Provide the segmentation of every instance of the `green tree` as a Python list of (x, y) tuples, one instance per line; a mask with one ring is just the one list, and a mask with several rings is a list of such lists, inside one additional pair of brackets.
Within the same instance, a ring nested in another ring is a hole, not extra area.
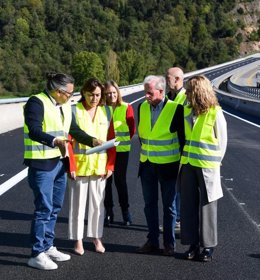
[(102, 81), (104, 80), (105, 74), (104, 69), (104, 65), (99, 55), (93, 52), (82, 51), (75, 54), (73, 59), (72, 66), (72, 73), (76, 81), (76, 85), (77, 85), (81, 86), (87, 78), (95, 77)]
[[(239, 44), (243, 38), (239, 35), (239, 29), (245, 27), (242, 18), (236, 22), (230, 12), (234, 12), (236, 0), (223, 0), (219, 1), (209, 0), (192, 1), (188, 0), (94, 0), (61, 0), (11, 0), (1, 1), (0, 7), (0, 91), (19, 92), (29, 93), (37, 91), (43, 87), (45, 73), (51, 71), (73, 73), (76, 78), (77, 85), (81, 85), (86, 78), (94, 76), (102, 80), (112, 78), (125, 85), (142, 81), (147, 74), (163, 74), (167, 68), (173, 65), (180, 65), (187, 71), (205, 67), (229, 60), (237, 56)], [(256, 29), (249, 39), (259, 41), (260, 31)]]
[(147, 67), (146, 68), (146, 64), (145, 57), (141, 54), (134, 50), (128, 50), (130, 51), (125, 51), (121, 53), (120, 52), (119, 59), (120, 79), (120, 84), (123, 85), (138, 83), (142, 81), (145, 75)]
[(18, 18), (16, 21), (15, 26), (15, 31), (17, 43), (22, 45), (24, 48), (24, 46), (28, 47), (30, 44), (31, 39), (29, 37), (29, 26), (28, 21), (22, 18)]
[(117, 81), (118, 84), (120, 81), (120, 74), (118, 64), (118, 59), (117, 55), (114, 51), (110, 49), (107, 54), (106, 58), (105, 67), (105, 76), (106, 80), (110, 80), (111, 79)]

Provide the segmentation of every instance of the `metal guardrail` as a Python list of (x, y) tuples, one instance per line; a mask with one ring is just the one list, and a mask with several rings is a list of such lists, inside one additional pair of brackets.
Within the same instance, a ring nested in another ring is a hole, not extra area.
[(12, 98), (4, 99), (0, 99), (0, 104), (6, 104), (15, 103), (19, 103), (26, 102), (28, 99), (28, 97), (22, 97), (20, 98)]
[(236, 84), (235, 84), (229, 80), (227, 84), (228, 90), (232, 93), (236, 93), (243, 96), (248, 97), (259, 100), (260, 98), (260, 88), (253, 87), (247, 86), (240, 86)]
[[(0, 99), (0, 104), (6, 104), (19, 103), (23, 103), (28, 102), (26, 101), (30, 98), (28, 97), (23, 97), (19, 98), (12, 98), (4, 99)], [(74, 96), (72, 97), (77, 96), (81, 93), (78, 92), (76, 92), (72, 95)]]
[(240, 96), (223, 91), (218, 88), (214, 86), (214, 90), (216, 91), (218, 98), (220, 102), (229, 106), (237, 110), (258, 118), (260, 118), (260, 99), (255, 99), (240, 95)]
[[(18, 98), (0, 99), (0, 110), (1, 114), (0, 123), (0, 134), (23, 126), (23, 106), (27, 101), (29, 97), (21, 97), (23, 98)], [(133, 85), (120, 87), (120, 89), (122, 96), (126, 96), (134, 92), (139, 92), (143, 91), (143, 84), (137, 84)], [(79, 92), (75, 92), (73, 96), (70, 100), (71, 105), (73, 105), (78, 101), (80, 97), (80, 93)]]
[[(12, 98), (0, 99), (0, 104), (4, 104), (19, 103), (28, 102), (26, 101), (30, 98), (28, 97), (22, 97), (18, 98)], [(119, 87), (122, 91), (131, 89), (137, 86), (141, 86), (142, 84), (141, 82), (140, 84), (136, 84), (124, 86)], [(80, 92), (75, 92), (72, 97), (80, 95)]]

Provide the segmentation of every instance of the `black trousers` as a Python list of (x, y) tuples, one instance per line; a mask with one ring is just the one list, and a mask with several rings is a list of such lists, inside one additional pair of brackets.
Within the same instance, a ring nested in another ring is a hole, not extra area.
[(111, 208), (114, 206), (113, 200), (112, 187), (113, 178), (114, 178), (114, 182), (117, 189), (119, 203), (122, 210), (123, 211), (127, 210), (129, 206), (128, 197), (128, 191), (126, 179), (127, 167), (128, 166), (129, 152), (117, 152), (116, 157), (115, 168), (114, 172), (112, 176), (108, 178), (106, 185), (105, 193), (105, 197), (104, 204), (106, 209)]

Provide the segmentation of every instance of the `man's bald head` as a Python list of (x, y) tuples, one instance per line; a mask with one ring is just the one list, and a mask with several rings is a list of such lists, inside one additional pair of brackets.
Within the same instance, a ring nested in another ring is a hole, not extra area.
[(167, 70), (166, 77), (167, 84), (171, 92), (172, 91), (176, 91), (183, 87), (184, 74), (182, 69), (178, 67), (172, 67)]

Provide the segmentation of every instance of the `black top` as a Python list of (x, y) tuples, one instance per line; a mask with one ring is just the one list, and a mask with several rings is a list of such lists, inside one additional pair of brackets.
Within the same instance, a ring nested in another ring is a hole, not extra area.
[(167, 94), (167, 96), (170, 100), (174, 101), (179, 92), (184, 88), (182, 86), (181, 88), (174, 93), (173, 94), (170, 90)]
[[(182, 152), (185, 142), (184, 120), (184, 116), (183, 107), (182, 105), (178, 104), (170, 126), (170, 132), (172, 133), (177, 132), (178, 137), (180, 146), (180, 151)], [(165, 179), (174, 177), (178, 177), (177, 176), (179, 168), (179, 161), (176, 162), (163, 164), (158, 164), (154, 163), (157, 167), (157, 171), (161, 177)], [(141, 172), (143, 170), (142, 169), (146, 162), (140, 162), (139, 172), (139, 176)], [(140, 115), (140, 108), (141, 104), (139, 104), (138, 109), (138, 123), (139, 125)], [(163, 106), (167, 103), (168, 99), (166, 96)]]
[[(54, 147), (53, 145), (53, 141), (55, 137), (47, 133), (43, 132), (42, 127), (43, 120), (44, 116), (44, 107), (42, 101), (38, 98), (32, 95), (27, 102), (24, 108), (24, 114), (25, 122), (28, 127), (29, 131), (29, 136), (31, 140), (36, 141), (42, 144), (50, 147)], [(42, 170), (48, 171), (53, 169), (56, 165), (60, 159), (60, 157), (49, 159), (24, 159), (24, 164), (27, 166)], [(69, 132), (77, 141), (88, 146), (93, 147), (92, 143), (93, 137), (90, 136), (78, 127), (74, 114), (72, 114), (72, 120)], [(45, 94), (49, 96), (46, 92)]]

